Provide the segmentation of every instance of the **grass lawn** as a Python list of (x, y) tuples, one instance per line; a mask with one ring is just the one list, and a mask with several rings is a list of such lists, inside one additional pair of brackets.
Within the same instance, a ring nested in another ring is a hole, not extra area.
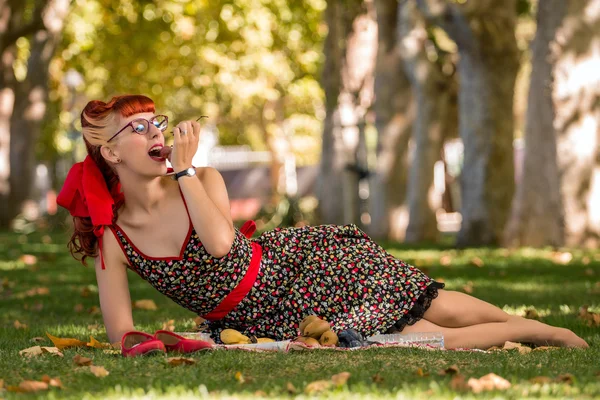
[[(578, 315), (580, 306), (588, 305), (590, 311), (600, 312), (600, 252), (559, 253), (527, 249), (511, 252), (501, 249), (458, 250), (435, 248), (410, 249), (390, 243), (383, 244), (393, 254), (425, 270), (431, 277), (445, 281), (448, 289), (465, 291), (504, 308), (508, 313), (524, 315), (526, 309), (535, 309), (541, 321), (570, 328), (587, 340), (591, 347), (587, 350), (547, 350), (521, 354), (516, 350), (486, 353), (481, 352), (431, 351), (416, 349), (374, 349), (352, 352), (323, 351), (261, 354), (238, 351), (213, 351), (192, 356), (196, 361), (195, 365), (171, 366), (161, 357), (127, 359), (95, 349), (65, 349), (63, 358), (47, 354), (28, 359), (20, 356), (19, 351), (34, 345), (53, 346), (49, 339), (36, 344), (30, 339), (50, 335), (88, 340), (90, 334), (102, 342), (107, 341), (98, 307), (97, 293), (93, 268), (80, 266), (66, 251), (66, 235), (38, 232), (27, 235), (0, 232), (0, 380), (4, 381), (0, 398), (21, 398), (28, 397), (88, 399), (165, 397), (170, 398), (213, 397), (222, 398), (281, 397), (306, 397), (305, 388), (311, 382), (330, 379), (332, 375), (345, 371), (351, 374), (347, 383), (319, 393), (321, 397), (340, 399), (363, 398), (425, 398), (488, 397), (519, 398), (527, 396), (542, 398), (598, 398), (600, 394), (600, 327), (587, 325)], [(177, 331), (191, 330), (195, 316), (163, 297), (135, 274), (129, 273), (132, 300), (153, 299), (159, 310), (133, 310), (137, 329), (153, 332), (172, 319)], [(453, 376), (437, 373), (454, 364), (467, 381), (493, 372), (511, 382), (510, 389), (477, 394), (452, 382)], [(16, 393), (5, 388), (18, 385), (24, 380), (40, 380), (44, 374), (61, 380), (63, 389), (53, 388), (33, 394)], [(92, 358), (94, 365), (103, 366), (110, 374), (103, 378), (96, 377), (85, 367), (77, 367), (72, 360), (76, 354)], [(546, 382), (536, 382), (533, 378), (547, 376)]]

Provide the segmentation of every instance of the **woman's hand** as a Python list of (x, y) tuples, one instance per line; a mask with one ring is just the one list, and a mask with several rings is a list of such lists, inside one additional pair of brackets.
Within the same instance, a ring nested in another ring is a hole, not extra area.
[(199, 141), (200, 129), (200, 124), (195, 121), (182, 121), (174, 129), (174, 142), (172, 151), (169, 158), (175, 172), (179, 172), (191, 167), (192, 167), (192, 160), (197, 151)]

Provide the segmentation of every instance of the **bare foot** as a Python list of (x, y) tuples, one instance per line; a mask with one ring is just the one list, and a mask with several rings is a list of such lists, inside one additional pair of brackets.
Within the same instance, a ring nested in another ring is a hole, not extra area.
[(586, 341), (585, 341), (569, 329), (561, 328), (555, 328), (552, 337), (551, 341), (556, 345), (563, 347), (589, 348), (589, 346)]

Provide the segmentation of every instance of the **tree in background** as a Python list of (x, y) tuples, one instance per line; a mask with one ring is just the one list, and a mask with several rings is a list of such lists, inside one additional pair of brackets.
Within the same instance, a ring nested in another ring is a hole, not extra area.
[(498, 1), (493, 0), (464, 2), (460, 4), (439, 0), (417, 0), (421, 10), (447, 32), (457, 45), (460, 59), (458, 65), (459, 85), (459, 130), (465, 151), (461, 179), (461, 206), (462, 224), (457, 239), (457, 246), (496, 244), (500, 241), (509, 214), (514, 188), (513, 143), (514, 128), (513, 119), (513, 101), (515, 80), (518, 68), (518, 51), (515, 37), (516, 11), (516, 0)]
[(536, 35), (531, 45), (532, 59), (532, 67), (527, 105), (524, 140), (525, 144), (522, 173), (514, 198), (511, 218), (506, 230), (505, 243), (510, 246), (560, 246), (564, 244), (564, 213), (561, 195), (561, 187), (557, 159), (557, 134), (555, 126), (556, 112), (553, 98), (554, 76), (554, 67), (557, 59), (556, 46), (557, 32), (563, 22), (567, 9), (567, 2), (560, 0), (545, 0), (538, 3)]
[(65, 19), (69, 12), (70, 0), (27, 1), (15, 0), (0, 2), (0, 54), (2, 58), (0, 76), (0, 174), (0, 201), (4, 206), (0, 208), (0, 227), (7, 227), (20, 211), (32, 188), (35, 166), (35, 152), (48, 102), (48, 77), (51, 60), (59, 43)]
[(565, 217), (566, 241), (567, 245), (598, 245), (600, 239), (600, 71), (600, 0), (567, 1), (568, 7), (556, 34), (552, 49), (555, 56), (553, 98), (556, 114), (554, 124), (558, 137), (558, 161)]
[(377, 29), (374, 5), (371, 1), (354, 0), (349, 2), (332, 1), (328, 3), (325, 16), (329, 30), (324, 49), (326, 57), (322, 78), (326, 101), (326, 116), (324, 122), (320, 170), (317, 193), (319, 201), (319, 213), (322, 223), (360, 223), (358, 188), (359, 180), (367, 177), (362, 175), (367, 168), (367, 159), (365, 137), (366, 114), (373, 101), (373, 83), (376, 53)]

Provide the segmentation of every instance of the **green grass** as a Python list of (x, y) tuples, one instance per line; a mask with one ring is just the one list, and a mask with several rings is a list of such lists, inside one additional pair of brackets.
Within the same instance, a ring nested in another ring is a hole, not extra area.
[[(48, 332), (56, 336), (86, 339), (91, 335), (102, 341), (107, 341), (100, 314), (87, 311), (98, 304), (93, 267), (81, 267), (66, 251), (64, 234), (34, 233), (25, 235), (0, 232), (0, 308), (0, 377), (6, 386), (15, 386), (25, 379), (39, 380), (44, 374), (61, 379), (64, 388), (29, 394), (15, 393), (0, 389), (0, 398), (44, 397), (81, 399), (162, 397), (171, 398), (214, 397), (220, 398), (281, 397), (305, 397), (304, 388), (309, 383), (346, 370), (352, 374), (347, 384), (321, 393), (320, 397), (340, 399), (361, 398), (425, 398), (488, 397), (519, 398), (527, 396), (542, 398), (592, 398), (600, 396), (600, 328), (587, 326), (577, 315), (580, 306), (589, 305), (591, 310), (600, 311), (600, 255), (593, 252), (574, 251), (572, 260), (565, 265), (554, 262), (551, 252), (528, 249), (511, 252), (501, 249), (481, 249), (457, 250), (438, 248), (411, 249), (387, 242), (383, 245), (395, 255), (424, 269), (433, 277), (444, 280), (448, 289), (462, 290), (472, 288), (472, 294), (497, 305), (514, 314), (523, 313), (526, 308), (535, 308), (544, 322), (570, 328), (586, 339), (591, 346), (589, 350), (567, 350), (537, 351), (522, 355), (515, 351), (489, 353), (475, 352), (431, 351), (416, 349), (374, 349), (352, 352), (326, 351), (258, 354), (239, 351), (216, 351), (194, 355), (196, 365), (172, 367), (161, 357), (127, 359), (92, 349), (65, 349), (63, 359), (49, 354), (29, 359), (19, 356), (19, 350), (35, 345), (31, 340)], [(194, 315), (163, 297), (135, 274), (129, 274), (132, 299), (153, 299), (159, 307), (157, 311), (134, 310), (135, 327), (150, 332), (161, 328), (164, 322), (173, 319), (178, 331), (192, 328)], [(493, 371), (513, 384), (509, 390), (476, 395), (468, 391), (452, 390), (450, 376), (440, 376), (438, 371), (455, 363), (466, 378), (478, 378)], [(84, 368), (77, 368), (72, 361), (75, 353), (92, 358), (94, 364), (104, 366), (110, 373), (106, 378), (97, 378)], [(538, 384), (530, 382), (532, 377), (545, 376), (553, 379), (567, 373), (574, 375), (573, 383), (557, 382)], [(37, 261), (29, 266), (22, 257), (24, 254), (36, 256)], [(48, 294), (36, 294), (31, 290), (42, 287), (50, 289)], [(28, 329), (15, 329), (15, 320), (28, 325)], [(485, 264), (479, 268), (471, 262), (476, 256)], [(291, 395), (287, 389), (288, 381), (298, 390)], [(241, 383), (234, 377), (239, 370), (246, 381)], [(84, 311), (75, 312), (76, 304), (82, 304)], [(53, 345), (48, 339), (40, 345)], [(81, 291), (92, 293), (86, 298)], [(420, 367), (425, 376), (416, 373)]]

